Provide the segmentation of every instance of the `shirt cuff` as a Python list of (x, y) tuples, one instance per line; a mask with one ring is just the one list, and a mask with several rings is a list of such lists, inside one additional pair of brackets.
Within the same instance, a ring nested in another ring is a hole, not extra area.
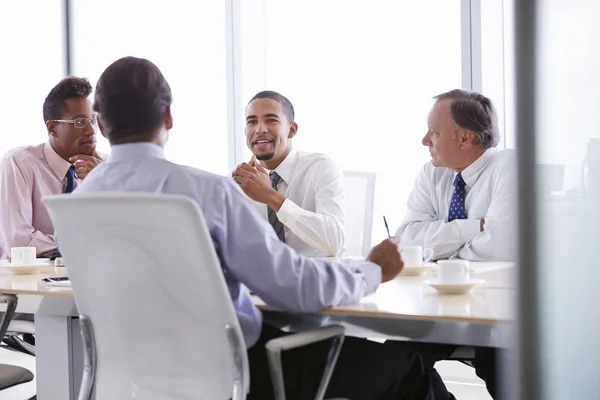
[(367, 286), (366, 285), (365, 295), (373, 293), (378, 287), (381, 282), (382, 278), (381, 267), (374, 263), (365, 261), (364, 263), (358, 264), (354, 266), (363, 272)]
[(481, 219), (458, 219), (453, 221), (459, 223), (460, 232), (462, 239), (462, 243), (466, 243), (471, 240), (477, 235), (481, 232)]
[(292, 201), (286, 198), (284, 201), (277, 214), (278, 219), (291, 230), (294, 228), (298, 220), (301, 216), (304, 210)]

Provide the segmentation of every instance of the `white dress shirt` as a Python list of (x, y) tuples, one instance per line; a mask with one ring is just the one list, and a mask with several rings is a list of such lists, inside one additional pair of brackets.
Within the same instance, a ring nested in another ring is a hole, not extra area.
[[(278, 219), (283, 223), (286, 243), (300, 254), (307, 256), (342, 256), (345, 250), (345, 224), (346, 212), (343, 174), (334, 161), (324, 154), (303, 152), (292, 149), (283, 162), (274, 170), (281, 178), (277, 188), (278, 192), (284, 195), (286, 199), (277, 214)], [(254, 205), (262, 216), (268, 221), (267, 205), (253, 201)]]
[[(396, 234), (405, 245), (420, 245), (433, 250), (433, 259), (458, 258), (476, 261), (512, 261), (516, 259), (516, 220), (517, 216), (516, 193), (516, 158), (513, 150), (498, 151), (489, 149), (461, 173), (466, 185), (466, 193), (465, 204), (467, 212), (467, 219), (458, 219), (448, 222), (448, 212), (454, 188), (453, 183), (457, 173), (450, 169), (441, 167), (436, 168), (430, 162), (425, 165), (417, 179), (407, 204), (408, 210), (403, 222)], [(480, 230), (481, 219), (485, 220), (484, 230)]]

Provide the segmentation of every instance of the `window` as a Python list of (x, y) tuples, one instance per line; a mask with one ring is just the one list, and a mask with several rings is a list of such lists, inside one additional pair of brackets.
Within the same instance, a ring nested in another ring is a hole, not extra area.
[[(73, 12), (74, 20), (73, 28), (74, 36), (73, 53), (75, 74), (88, 77), (94, 85), (104, 69), (111, 63), (124, 56), (135, 56), (149, 59), (159, 67), (170, 84), (174, 99), (172, 109), (175, 123), (165, 150), (168, 158), (172, 161), (223, 174), (227, 173), (227, 148), (228, 144), (227, 125), (227, 95), (225, 35), (225, 3), (221, 0), (208, 0), (195, 3), (193, 7), (173, 4), (160, 6), (140, 0), (121, 1), (115, 0), (74, 0)], [(108, 152), (108, 142), (99, 138), (99, 149)]]
[(481, 48), (482, 78), (482, 93), (492, 99), (498, 113), (499, 126), (502, 137), (499, 147), (514, 148), (516, 143), (514, 112), (514, 57), (513, 0), (504, 0), (500, 1), (481, 1)]
[(63, 75), (62, 9), (60, 0), (37, 0), (28, 2), (12, 1), (0, 3), (0, 33), (2, 52), (2, 72), (0, 76), (0, 85), (2, 92), (0, 99), (0, 120), (2, 124), (3, 133), (0, 145), (0, 155), (15, 147), (38, 144), (47, 141), (47, 132), (43, 118), (42, 107), (45, 98), (53, 86), (57, 84)]
[[(386, 236), (382, 215), (386, 216), (392, 230), (399, 226), (406, 210), (406, 202), (414, 181), (424, 163), (430, 159), (428, 151), (420, 142), (427, 129), (427, 116), (435, 95), (462, 85), (461, 64), (461, 16), (460, 1), (437, 0), (421, 1), (381, 0), (374, 1), (312, 0), (299, 1), (286, 0), (253, 1), (243, 4), (242, 15), (242, 95), (244, 105), (256, 92), (266, 89), (278, 91), (290, 99), (295, 106), (299, 130), (293, 145), (302, 150), (326, 153), (336, 160), (343, 169), (373, 172), (377, 173), (374, 213), (373, 242), (379, 241)], [(247, 150), (246, 159), (251, 157)]]

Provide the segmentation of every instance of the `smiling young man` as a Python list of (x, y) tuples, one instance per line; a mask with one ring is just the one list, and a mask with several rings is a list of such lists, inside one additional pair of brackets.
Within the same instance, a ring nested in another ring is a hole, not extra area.
[(10, 151), (4, 156), (0, 164), (0, 245), (6, 258), (10, 253), (10, 248), (27, 246), (36, 247), (38, 255), (56, 248), (53, 225), (45, 207), (40, 201), (43, 196), (71, 192), (102, 159), (96, 152), (96, 117), (89, 98), (92, 88), (88, 79), (70, 76), (60, 81), (49, 93), (43, 104), (43, 116), (48, 136), (48, 141), (38, 145), (18, 148)]
[(343, 174), (332, 159), (323, 154), (298, 151), (291, 144), (298, 130), (298, 125), (295, 121), (294, 109), (291, 103), (285, 96), (273, 91), (264, 91), (257, 94), (251, 99), (246, 108), (246, 135), (247, 145), (254, 155), (249, 163), (241, 163), (231, 175), (250, 199), (254, 200), (257, 209), (273, 227), (280, 240), (288, 244), (301, 254), (308, 256), (341, 256), (345, 249), (345, 221), (346, 217)]

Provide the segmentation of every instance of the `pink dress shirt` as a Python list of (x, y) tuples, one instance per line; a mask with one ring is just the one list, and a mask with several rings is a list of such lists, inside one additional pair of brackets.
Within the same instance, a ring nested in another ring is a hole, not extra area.
[[(9, 258), (11, 247), (23, 247), (27, 246), (36, 247), (38, 255), (42, 253), (56, 248), (53, 224), (46, 209), (41, 200), (44, 196), (64, 193), (66, 185), (66, 175), (71, 164), (60, 157), (48, 143), (38, 145), (18, 148), (10, 151), (4, 156), (0, 164), (0, 243), (2, 258)], [(75, 184), (79, 184), (77, 178)]]

